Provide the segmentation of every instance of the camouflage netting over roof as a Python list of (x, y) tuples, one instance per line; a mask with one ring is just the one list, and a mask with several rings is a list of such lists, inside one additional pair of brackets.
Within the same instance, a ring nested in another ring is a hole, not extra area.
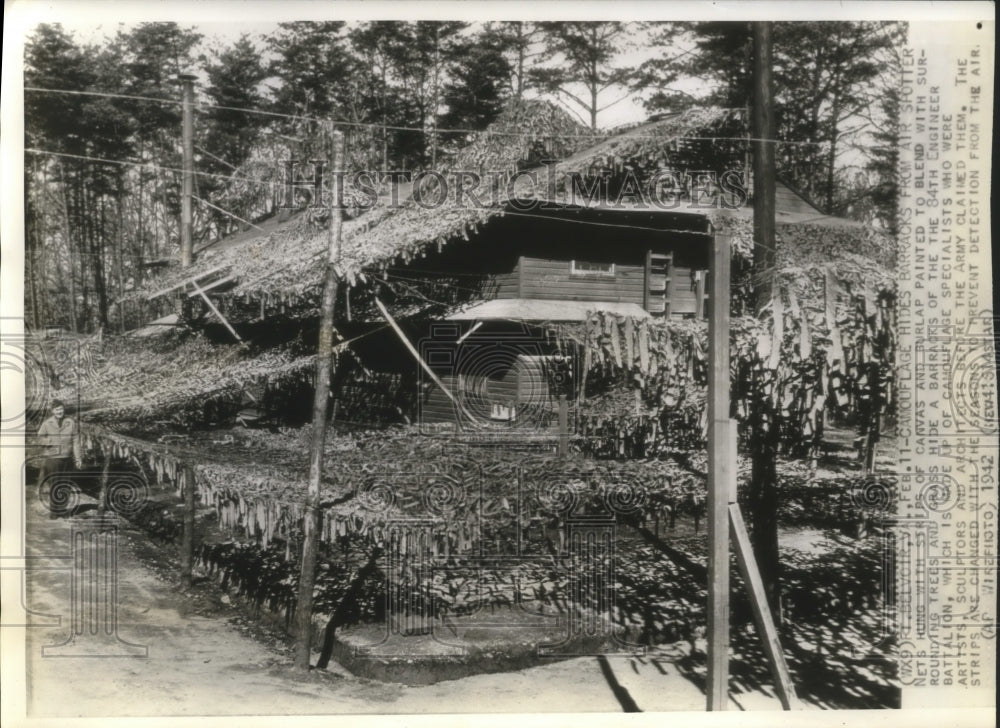
[[(339, 273), (352, 285), (365, 281), (367, 270), (404, 263), (427, 253), (425, 249), (472, 237), (485, 222), (508, 213), (510, 199), (566, 202), (572, 176), (600, 169), (632, 170), (640, 179), (659, 169), (705, 169), (712, 160), (720, 165), (745, 164), (743, 121), (738, 111), (714, 108), (694, 109), (635, 127), (611, 137), (595, 137), (552, 103), (534, 100), (508, 109), (490, 128), (480, 134), (459, 155), (451, 169), (415, 185), (416, 194), (394, 209), (383, 204), (344, 224)], [(218, 244), (201, 255), (193, 269), (172, 269), (151, 286), (151, 291), (166, 288), (216, 268), (235, 279), (237, 286), (219, 295), (266, 304), (317, 304), (323, 277), (323, 262), (329, 246), (326, 211), (316, 208), (264, 234), (251, 236), (238, 245)], [(846, 253), (865, 257), (884, 267), (892, 267), (893, 253), (888, 241), (858, 223), (820, 214), (791, 213), (779, 209), (776, 216), (779, 260), (786, 264), (837, 260)], [(693, 208), (683, 204), (672, 211), (697, 215), (710, 221), (715, 230), (732, 235), (734, 254), (748, 259), (752, 251), (753, 209)], [(467, 195), (457, 195), (459, 175), (476, 172), (488, 182), (473, 203)], [(545, 184), (534, 184), (526, 175), (516, 176), (519, 167), (547, 158), (563, 158), (537, 175)], [(449, 193), (438, 198), (442, 178)]]
[(314, 356), (297, 354), (285, 347), (256, 351), (238, 344), (213, 344), (202, 335), (183, 332), (171, 332), (160, 337), (109, 337), (93, 359), (90, 370), (55, 395), (71, 402), (79, 402), (86, 421), (115, 423), (117, 427), (129, 422), (139, 424), (141, 429), (153, 426), (151, 419), (169, 417), (193, 407), (200, 411), (207, 403), (237, 401), (249, 387), (286, 385), (290, 380), (311, 381), (315, 361)]
[[(204, 251), (191, 269), (183, 270), (175, 266), (137, 295), (147, 295), (179, 284), (187, 279), (215, 269), (223, 269), (239, 282), (236, 288), (226, 292), (230, 296), (281, 303), (317, 294), (322, 281), (323, 262), (329, 243), (327, 230), (328, 210), (312, 209), (280, 225), (263, 225), (264, 232), (240, 233), (238, 245), (222, 241)], [(452, 177), (459, 170), (513, 174), (520, 165), (546, 158), (565, 156), (593, 142), (595, 137), (565, 112), (549, 102), (530, 100), (511, 106), (485, 131), (479, 134), (458, 156), (451, 171), (445, 173)], [(500, 210), (472, 210), (461, 208), (427, 210), (408, 199), (400, 209), (392, 209), (382, 198), (374, 208), (344, 224), (342, 238), (341, 272), (353, 284), (363, 269), (386, 260), (412, 255), (421, 243), (410, 239), (395, 240), (390, 236), (371, 237), (368, 232), (387, 221), (398, 217), (408, 221), (415, 212), (418, 224), (422, 226), (433, 220), (440, 233), (434, 233), (430, 240), (457, 235), (477, 219), (485, 220)]]

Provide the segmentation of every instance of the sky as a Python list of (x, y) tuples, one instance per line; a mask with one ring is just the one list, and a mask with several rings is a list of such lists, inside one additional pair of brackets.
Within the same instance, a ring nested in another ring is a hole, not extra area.
[[(203, 45), (207, 48), (220, 44), (227, 45), (239, 39), (241, 35), (248, 34), (260, 47), (264, 46), (261, 39), (278, 29), (278, 21), (225, 22), (215, 21), (186, 23), (183, 19), (175, 18), (183, 27), (191, 27), (204, 36)], [(627, 96), (627, 90), (621, 87), (611, 87), (600, 95), (602, 105), (626, 96), (623, 100), (600, 112), (598, 118), (598, 125), (603, 128), (611, 128), (644, 120), (648, 117), (640, 98), (634, 95)], [(135, 23), (95, 23), (90, 15), (59, 20), (67, 31), (71, 32), (80, 42), (101, 44), (121, 30), (125, 30)], [(630, 64), (638, 65), (658, 53), (659, 49), (646, 47), (642, 43), (640, 48), (629, 53), (627, 59)], [(697, 81), (687, 80), (677, 83), (672, 87), (689, 92), (699, 91)], [(581, 111), (577, 105), (569, 102), (563, 107), (572, 113)], [(589, 126), (589, 118), (580, 115), (580, 121)], [(580, 95), (583, 87), (571, 90)]]

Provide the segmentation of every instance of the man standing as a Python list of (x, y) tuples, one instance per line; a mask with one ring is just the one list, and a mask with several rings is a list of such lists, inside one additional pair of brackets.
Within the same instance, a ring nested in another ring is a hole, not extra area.
[(62, 473), (72, 472), (74, 465), (79, 466), (80, 460), (80, 450), (76, 423), (72, 418), (66, 417), (64, 404), (59, 400), (54, 400), (51, 406), (52, 416), (44, 421), (38, 432), (38, 444), (42, 451), (38, 479), (40, 491), (43, 501), (49, 509), (51, 517), (55, 518), (59, 509), (60, 496), (67, 495), (52, 492), (56, 476)]

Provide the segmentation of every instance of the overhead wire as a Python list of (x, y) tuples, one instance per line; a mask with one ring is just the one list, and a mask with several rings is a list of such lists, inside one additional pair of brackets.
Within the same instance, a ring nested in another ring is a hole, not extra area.
[[(167, 171), (182, 174), (186, 171), (181, 168), (168, 166), (137, 160), (118, 160), (87, 155), (82, 155), (28, 147), (23, 150), (27, 154), (43, 155), (109, 164), (147, 169), (153, 171)], [(262, 184), (277, 185), (284, 183), (275, 180), (261, 177), (237, 177), (233, 175), (192, 170), (193, 175), (231, 180), (258, 182)]]
[[(540, 135), (523, 132), (467, 128), (436, 128), (416, 127), (368, 122), (355, 122), (343, 120), (334, 120), (302, 114), (291, 114), (261, 109), (229, 106), (202, 102), (194, 104), (196, 109), (218, 109), (292, 120), (332, 123), (336, 127), (350, 127), (399, 131), (409, 131), (431, 134), (453, 133), (460, 134), (480, 134), (511, 137), (536, 138)], [(747, 136), (732, 137), (648, 134), (631, 134), (627, 129), (620, 134), (629, 134), (631, 138), (669, 140), (760, 142), (782, 145), (815, 145), (823, 142), (773, 139)], [(32, 92), (129, 99), (176, 105), (181, 105), (181, 101), (161, 98), (105, 92), (47, 88), (26, 86), (23, 90)], [(584, 133), (560, 133), (550, 135), (560, 137), (602, 140), (610, 137), (602, 132)], [(730, 108), (722, 111), (743, 112), (744, 108)]]
[[(478, 129), (438, 129), (430, 130), (420, 127), (411, 127), (371, 123), (335, 121), (333, 125), (409, 131), (480, 134), (521, 137), (532, 137), (537, 136), (520, 132), (502, 132)], [(111, 159), (29, 148), (26, 153), (41, 154), (101, 163), (136, 167), (183, 174), (183, 169), (139, 161)], [(25, 91), (125, 99), (177, 105), (183, 103), (177, 100), (129, 94), (34, 87), (25, 87)], [(708, 141), (729, 141), (748, 142), (759, 141), (782, 144), (818, 144), (812, 141), (793, 141), (758, 138), (746, 136), (732, 137), (633, 134), (632, 138), (653, 138), (665, 141), (678, 139)], [(560, 218), (571, 223), (622, 229), (631, 229), (651, 232), (708, 235), (713, 233), (687, 229), (674, 229), (564, 218)], [(299, 114), (288, 114), (260, 109), (252, 109), (213, 104), (199, 103), (196, 107), (244, 112), (278, 118), (324, 122), (330, 120)], [(281, 183), (269, 178), (241, 176), (195, 171), (195, 175), (224, 179), (228, 181), (239, 180), (273, 186)], [(515, 210), (505, 210), (502, 214), (520, 217), (552, 220), (552, 217)], [(564, 134), (559, 136), (596, 139), (603, 135), (588, 133), (584, 134)], [(233, 169), (237, 168), (199, 146), (202, 152)], [(245, 221), (199, 197), (201, 202), (241, 221)], [(271, 272), (256, 282), (282, 271), (284, 267)], [(743, 112), (743, 108), (726, 110)]]
[[(574, 219), (567, 217), (554, 218), (550, 216), (506, 209), (499, 213), (504, 216), (509, 215), (517, 217), (541, 219), (549, 221), (556, 219), (570, 223), (621, 229), (627, 229), (658, 233), (667, 233), (712, 236), (715, 232), (678, 228), (666, 228)], [(116, 160), (31, 148), (26, 148), (25, 153), (38, 154), (89, 161), (181, 173), (183, 169), (138, 161)], [(194, 171), (196, 175), (227, 179), (238, 179), (242, 181), (258, 182), (272, 186), (282, 184), (278, 181), (261, 178), (241, 177), (237, 178), (230, 175)], [(291, 265), (271, 272), (265, 277), (269, 277), (285, 269)], [(587, 210), (598, 209), (582, 207), (578, 210)], [(772, 250), (770, 246), (759, 243), (757, 244)], [(827, 216), (821, 216), (811, 220), (820, 220)], [(207, 204), (211, 204), (204, 200), (199, 200)], [(677, 214), (689, 214), (678, 211)], [(314, 257), (322, 255), (321, 251)], [(227, 214), (232, 214), (219, 208)]]

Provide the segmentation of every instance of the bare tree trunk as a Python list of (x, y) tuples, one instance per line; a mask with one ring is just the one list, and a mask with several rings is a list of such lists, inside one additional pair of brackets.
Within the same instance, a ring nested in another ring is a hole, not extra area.
[(133, 279), (136, 287), (140, 286), (143, 280), (144, 245), (145, 239), (143, 234), (142, 225), (141, 198), (132, 200), (130, 218), (132, 229), (130, 251), (133, 268)]
[(62, 202), (64, 225), (64, 231), (67, 254), (67, 260), (70, 301), (70, 313), (71, 317), (70, 330), (75, 333), (78, 329), (76, 291), (73, 266), (73, 248), (69, 207), (69, 185), (64, 164), (60, 164), (62, 187)]
[(523, 22), (519, 21), (515, 23), (517, 31), (517, 79), (515, 93), (515, 99), (518, 103), (522, 100), (524, 85), (524, 65), (526, 52), (525, 45), (525, 38)]
[(80, 260), (81, 317), (80, 329), (86, 330), (91, 320), (91, 312), (90, 293), (88, 280), (90, 260), (89, 251), (89, 242), (88, 211), (84, 202), (84, 195), (82, 173), (77, 168), (74, 181), (73, 208), (73, 219), (80, 233), (78, 240), (77, 250)]
[(165, 176), (158, 172), (158, 177), (160, 184), (160, 192), (161, 214), (160, 219), (163, 236), (163, 245), (161, 250), (165, 253), (169, 255), (170, 247), (170, 235), (168, 215), (168, 203), (166, 191), (166, 183)]
[[(142, 265), (145, 258), (143, 247), (146, 241), (144, 228), (145, 220), (143, 204), (144, 202), (144, 193), (145, 181), (141, 169), (138, 172), (138, 198), (136, 208), (136, 224), (135, 241), (137, 254), (135, 266), (136, 285), (140, 284), (143, 277), (143, 270)], [(143, 160), (143, 145), (140, 140), (139, 153), (139, 159)]]
[[(99, 320), (102, 328), (106, 328), (108, 324), (108, 300), (105, 267), (106, 263), (105, 259), (106, 251), (105, 241), (106, 221), (106, 200), (102, 197), (94, 199), (92, 194), (92, 208), (97, 208), (92, 216), (94, 220), (93, 226), (94, 230), (94, 246), (92, 251), (94, 260), (94, 276), (95, 290), (98, 301)], [(95, 213), (99, 210), (99, 216)]]
[(437, 26), (434, 26), (434, 35), (435, 53), (432, 79), (431, 114), (431, 165), (432, 169), (436, 167), (437, 141), (436, 124), (437, 120), (436, 116), (439, 100), (440, 50), (439, 30)]
[[(754, 235), (755, 311), (759, 317), (772, 300), (777, 283), (773, 274), (775, 262), (775, 181), (774, 144), (768, 140), (774, 139), (771, 22), (753, 22), (753, 55), (754, 96), (753, 111), (754, 162)], [(754, 400), (751, 407), (750, 438), (752, 465), (749, 504), (753, 526), (752, 541), (768, 600), (777, 622), (781, 623), (780, 597), (780, 563), (778, 550), (777, 511), (778, 502), (776, 465), (778, 446), (777, 414), (773, 394), (776, 383), (766, 381), (770, 378), (763, 363), (752, 386)], [(780, 341), (772, 341), (772, 346), (780, 346)]]
[(117, 220), (116, 225), (117, 257), (118, 297), (119, 301), (118, 308), (121, 333), (126, 330), (126, 305), (122, 299), (125, 294), (124, 259), (125, 252), (124, 239), (123, 204), (122, 205), (123, 185), (119, 178), (118, 191), (118, 197), (116, 203), (116, 214)]
[(325, 440), (332, 365), (334, 325), (338, 283), (335, 266), (339, 258), (342, 223), (341, 201), (342, 193), (340, 176), (343, 168), (344, 144), (342, 132), (334, 131), (333, 136), (333, 156), (331, 173), (334, 181), (334, 192), (331, 196), (330, 238), (325, 277), (315, 374), (315, 385), (308, 493), (303, 521), (303, 547), (296, 613), (296, 637), (295, 668), (302, 670), (309, 670), (311, 655), (312, 621), (312, 608), (321, 521), (320, 502), (320, 484), (322, 477)]
[(826, 214), (834, 214), (835, 188), (834, 190), (835, 176), (835, 168), (837, 148), (837, 121), (839, 113), (839, 98), (835, 97), (832, 104), (830, 127), (830, 147), (828, 155), (827, 168)]
[(32, 328), (38, 329), (40, 319), (38, 285), (38, 263), (37, 259), (39, 247), (41, 216), (39, 212), (38, 195), (33, 190), (32, 180), (37, 180), (36, 163), (26, 167), (24, 177), (25, 211), (25, 274), (28, 290), (28, 301), (30, 309), (25, 319), (30, 320)]
[(46, 238), (48, 222), (46, 218), (48, 207), (48, 185), (46, 165), (44, 162), (41, 166), (41, 193), (39, 197), (39, 270), (41, 290), (41, 322), (47, 321), (51, 310), (50, 296), (48, 282), (48, 267), (50, 263)]

